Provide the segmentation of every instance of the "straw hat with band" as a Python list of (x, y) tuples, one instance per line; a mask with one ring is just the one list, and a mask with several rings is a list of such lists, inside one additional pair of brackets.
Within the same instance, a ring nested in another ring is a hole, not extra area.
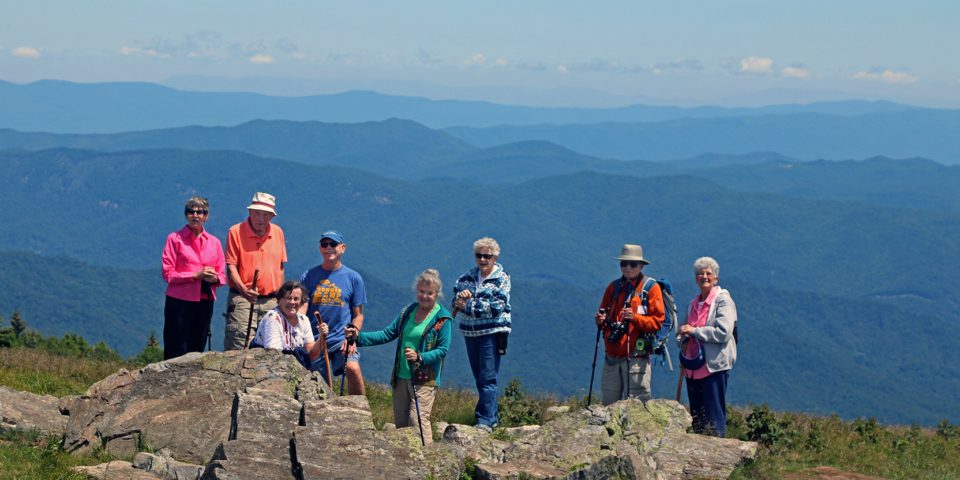
[(645, 265), (651, 263), (643, 257), (643, 250), (640, 245), (628, 244), (624, 244), (622, 248), (620, 256), (616, 257), (617, 260), (638, 261)]

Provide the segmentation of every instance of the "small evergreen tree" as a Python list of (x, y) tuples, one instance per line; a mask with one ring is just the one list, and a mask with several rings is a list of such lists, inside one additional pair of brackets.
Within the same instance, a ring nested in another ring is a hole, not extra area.
[(11, 317), (11, 325), (13, 329), (14, 336), (18, 338), (26, 331), (27, 327), (27, 323), (21, 316), (18, 310), (15, 310)]
[(132, 361), (139, 365), (144, 365), (157, 362), (163, 360), (163, 350), (155, 334), (155, 332), (151, 331), (144, 349), (139, 354), (132, 358)]

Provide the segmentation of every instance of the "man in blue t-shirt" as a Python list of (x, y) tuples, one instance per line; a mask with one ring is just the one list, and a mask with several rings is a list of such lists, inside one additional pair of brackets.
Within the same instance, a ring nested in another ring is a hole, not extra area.
[[(333, 230), (322, 233), (319, 247), (323, 263), (304, 272), (300, 281), (306, 288), (305, 305), (300, 309), (308, 314), (315, 332), (320, 332), (314, 312), (319, 312), (322, 321), (328, 325), (329, 333), (326, 338), (332, 372), (335, 377), (345, 372), (349, 394), (354, 395), (365, 395), (365, 390), (359, 360), (360, 356), (355, 344), (348, 344), (345, 339), (345, 329), (348, 324), (354, 325), (358, 331), (363, 328), (363, 306), (366, 302), (366, 294), (363, 280), (357, 272), (342, 264), (341, 260), (346, 248), (342, 234)], [(314, 362), (313, 370), (318, 371), (326, 378), (327, 371), (324, 358), (322, 356)]]

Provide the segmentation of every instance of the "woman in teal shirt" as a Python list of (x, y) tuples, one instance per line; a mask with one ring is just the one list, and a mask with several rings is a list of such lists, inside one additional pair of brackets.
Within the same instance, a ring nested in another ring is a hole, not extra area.
[(443, 287), (439, 273), (436, 269), (427, 269), (415, 278), (414, 286), (417, 296), (417, 302), (407, 305), (395, 319), (382, 330), (361, 333), (348, 326), (347, 338), (356, 338), (360, 347), (385, 344), (399, 338), (391, 379), (393, 390), (393, 408), (396, 428), (413, 426), (418, 412), (425, 445), (432, 442), (430, 415), (434, 401), (436, 388), (440, 383), (441, 372), (451, 339), (452, 324), (450, 312), (437, 302)]

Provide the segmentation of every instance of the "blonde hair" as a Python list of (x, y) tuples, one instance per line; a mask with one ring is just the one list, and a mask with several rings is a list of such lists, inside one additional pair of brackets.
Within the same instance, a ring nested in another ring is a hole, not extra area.
[(442, 289), (442, 282), (439, 271), (432, 268), (428, 268), (416, 276), (412, 286), (414, 291), (416, 292), (420, 284), (423, 283), (434, 285), (437, 287), (438, 294), (438, 298), (443, 298)]

